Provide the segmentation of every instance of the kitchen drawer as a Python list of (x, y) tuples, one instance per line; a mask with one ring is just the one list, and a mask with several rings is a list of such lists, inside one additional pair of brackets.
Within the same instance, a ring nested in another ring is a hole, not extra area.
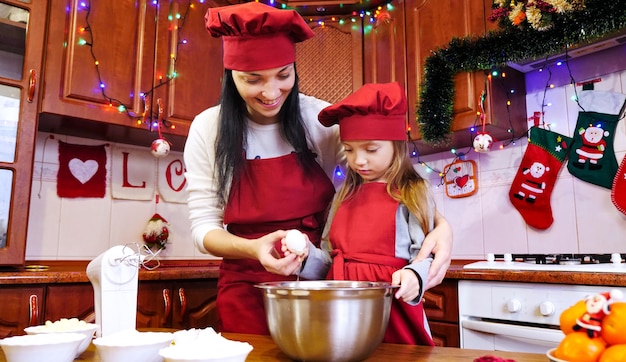
[(429, 320), (445, 322), (458, 323), (459, 318), (458, 314), (458, 295), (457, 280), (446, 279), (439, 285), (427, 291), (424, 296), (424, 309)]

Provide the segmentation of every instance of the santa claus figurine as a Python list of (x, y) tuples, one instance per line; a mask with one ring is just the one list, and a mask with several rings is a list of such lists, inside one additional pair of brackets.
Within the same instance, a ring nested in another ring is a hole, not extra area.
[(147, 225), (142, 236), (145, 243), (152, 249), (156, 248), (159, 249), (165, 249), (167, 243), (169, 238), (169, 225), (167, 221), (157, 213), (152, 216)]
[(576, 324), (573, 328), (576, 331), (585, 329), (589, 338), (599, 337), (601, 330), (601, 326), (603, 318), (610, 313), (610, 306), (614, 301), (622, 298), (622, 293), (618, 290), (612, 290), (610, 293), (608, 292), (591, 295), (585, 299), (586, 311), (582, 316), (577, 319)]

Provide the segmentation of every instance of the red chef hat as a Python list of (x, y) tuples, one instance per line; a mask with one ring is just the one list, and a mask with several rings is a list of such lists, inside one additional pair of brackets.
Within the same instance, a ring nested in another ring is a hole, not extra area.
[(405, 118), (407, 110), (407, 105), (404, 91), (398, 82), (390, 83), (366, 84), (356, 91), (339, 102), (323, 109), (318, 116), (319, 122), (328, 127), (338, 123), (340, 127), (340, 136), (342, 141), (359, 140), (407, 140), (407, 131)]
[(205, 16), (206, 27), (212, 37), (222, 37), (223, 43), (223, 62), (226, 69), (241, 71), (250, 71), (277, 68), (294, 62), (296, 57), (295, 43), (306, 40), (314, 36), (313, 32), (299, 14), (293, 10), (281, 10), (255, 1), (246, 3), (221, 7), (209, 8)]

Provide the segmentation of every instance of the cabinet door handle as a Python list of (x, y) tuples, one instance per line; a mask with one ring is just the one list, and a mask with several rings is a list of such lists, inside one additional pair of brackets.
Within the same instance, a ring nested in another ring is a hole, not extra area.
[(185, 316), (186, 313), (187, 303), (184, 288), (179, 288), (178, 291), (179, 299), (181, 307), (180, 314), (180, 316), (181, 318)]
[(38, 299), (37, 295), (32, 294), (29, 298), (29, 326), (33, 326), (38, 324), (39, 316), (38, 303)]
[(162, 292), (165, 310), (164, 311), (164, 319), (167, 320), (169, 319), (171, 311), (171, 302), (170, 293), (169, 289), (165, 288)]
[(32, 103), (34, 99), (35, 89), (36, 89), (36, 85), (37, 79), (36, 70), (32, 69), (30, 70), (29, 81), (29, 86), (28, 91), (27, 102)]

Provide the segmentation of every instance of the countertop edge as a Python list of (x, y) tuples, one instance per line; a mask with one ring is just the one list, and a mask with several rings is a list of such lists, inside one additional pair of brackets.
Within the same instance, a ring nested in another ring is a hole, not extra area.
[[(79, 283), (90, 282), (87, 276), (86, 269), (89, 261), (37, 261), (26, 263), (25, 267), (19, 268), (9, 268), (0, 270), (0, 285), (27, 284), (70, 283)], [(173, 260), (171, 261), (161, 261), (161, 265), (151, 271), (141, 267), (138, 277), (140, 281), (161, 280), (202, 279), (217, 279), (221, 260)]]
[[(474, 269), (464, 269), (463, 266), (477, 260), (453, 260), (446, 274), (446, 279), (459, 280), (472, 280), (560, 284), (592, 285), (613, 286), (626, 286), (626, 273), (601, 273), (550, 271), (529, 271)], [(43, 265), (47, 269), (32, 269), (20, 268), (0, 270), (0, 285), (38, 284), (61, 283), (82, 283), (89, 282), (86, 272), (86, 267), (89, 261), (37, 261), (27, 263), (27, 265)], [(219, 275), (219, 267), (222, 260), (216, 259), (209, 260), (171, 260), (161, 261), (161, 265), (153, 270), (139, 269), (139, 281), (210, 279), (217, 279)]]

